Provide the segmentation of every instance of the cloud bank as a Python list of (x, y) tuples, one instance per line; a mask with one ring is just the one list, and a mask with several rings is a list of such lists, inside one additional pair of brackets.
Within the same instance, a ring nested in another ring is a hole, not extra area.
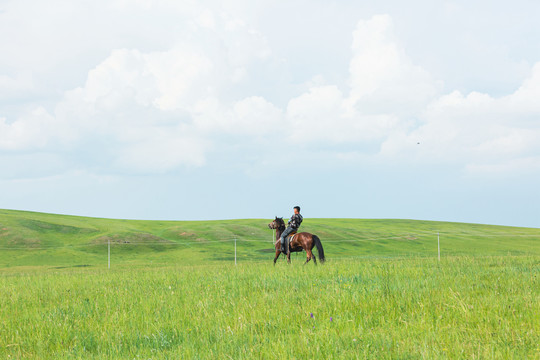
[[(411, 164), (451, 164), (470, 174), (521, 173), (540, 170), (540, 63), (536, 63), (521, 86), (511, 93), (498, 97), (479, 92), (463, 94), (459, 91), (443, 92), (444, 79), (438, 79), (411, 59), (401, 44), (391, 15), (378, 15), (359, 21), (351, 35), (350, 56), (346, 85), (333, 84), (317, 74), (306, 80), (299, 91), (282, 104), (275, 103), (260, 91), (251, 91), (250, 82), (268, 68), (278, 72), (283, 59), (275, 55), (264, 34), (241, 19), (226, 13), (203, 8), (177, 9), (172, 7), (168, 10), (181, 13), (193, 20), (163, 49), (116, 48), (89, 70), (83, 83), (65, 92), (50, 107), (31, 103), (14, 117), (0, 116), (0, 151), (4, 156), (21, 157), (28, 154), (42, 154), (41, 161), (50, 161), (55, 172), (76, 168), (104, 174), (125, 173), (149, 174), (170, 172), (182, 168), (211, 166), (223, 152), (246, 167), (245, 172), (261, 163), (268, 163), (276, 154), (272, 149), (296, 148), (314, 161), (324, 153), (326, 159)], [(35, 85), (31, 76), (22, 73), (14, 75), (0, 75), (0, 94), (15, 94), (32, 90)], [(35, 176), (22, 170), (13, 176)], [(150, 3), (140, 2), (140, 8), (152, 8)], [(122, 7), (127, 5), (119, 1), (115, 6)]]

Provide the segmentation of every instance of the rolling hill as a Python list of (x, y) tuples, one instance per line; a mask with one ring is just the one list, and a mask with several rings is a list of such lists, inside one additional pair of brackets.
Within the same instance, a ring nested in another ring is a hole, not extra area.
[[(218, 358), (364, 358), (368, 359), (467, 358), (539, 358), (539, 281), (540, 229), (408, 220), (305, 219), (303, 230), (319, 234), (329, 261), (323, 266), (300, 266), (305, 257), (293, 255), (293, 264), (289, 266), (282, 262), (273, 267), (272, 232), (264, 219), (217, 221), (136, 221), (90, 218), (5, 210), (0, 212), (0, 358), (28, 359), (181, 358), (213, 359)], [(437, 231), (441, 236), (441, 261), (437, 262)], [(107, 243), (111, 245), (111, 270), (107, 269)], [(238, 266), (233, 265), (235, 238), (238, 252)]]
[[(203, 264), (215, 262), (231, 262), (234, 258), (234, 241), (237, 240), (237, 254), (239, 261), (269, 261), (273, 259), (272, 231), (267, 226), (271, 219), (259, 219), (208, 221), (147, 221), (106, 219), (10, 210), (0, 210), (0, 267), (35, 266), (63, 267), (68, 266), (107, 266), (107, 243), (111, 244), (112, 264)], [(329, 260), (340, 258), (359, 257), (437, 256), (437, 233), (440, 233), (441, 256), (470, 255), (540, 255), (540, 229), (459, 223), (407, 220), (363, 219), (307, 219), (303, 223), (302, 230), (317, 234), (321, 239)], [(293, 255), (293, 259), (303, 259), (303, 255)]]

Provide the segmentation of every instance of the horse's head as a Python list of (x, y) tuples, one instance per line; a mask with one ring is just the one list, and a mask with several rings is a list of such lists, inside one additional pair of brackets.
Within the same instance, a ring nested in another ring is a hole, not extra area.
[(285, 227), (285, 224), (283, 218), (280, 218), (276, 216), (274, 220), (270, 223), (268, 225), (269, 228), (272, 229), (281, 229)]

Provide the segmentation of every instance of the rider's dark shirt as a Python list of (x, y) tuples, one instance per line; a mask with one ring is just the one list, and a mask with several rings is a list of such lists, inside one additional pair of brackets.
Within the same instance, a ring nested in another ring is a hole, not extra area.
[(289, 221), (288, 225), (295, 229), (295, 230), (299, 228), (301, 223), (302, 223), (303, 219), (302, 215), (298, 214), (293, 214), (293, 215)]

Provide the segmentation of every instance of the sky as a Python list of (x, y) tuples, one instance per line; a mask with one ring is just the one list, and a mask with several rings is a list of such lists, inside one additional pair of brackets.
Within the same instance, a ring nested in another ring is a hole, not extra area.
[(437, 220), (540, 227), (540, 22), (539, 1), (324, 1), (312, 0), (232, 1), (120, 0), (68, 1), (0, 0), (0, 208), (102, 217), (138, 219), (195, 220), (290, 216), (294, 205), (300, 205), (305, 218), (393, 218)]

